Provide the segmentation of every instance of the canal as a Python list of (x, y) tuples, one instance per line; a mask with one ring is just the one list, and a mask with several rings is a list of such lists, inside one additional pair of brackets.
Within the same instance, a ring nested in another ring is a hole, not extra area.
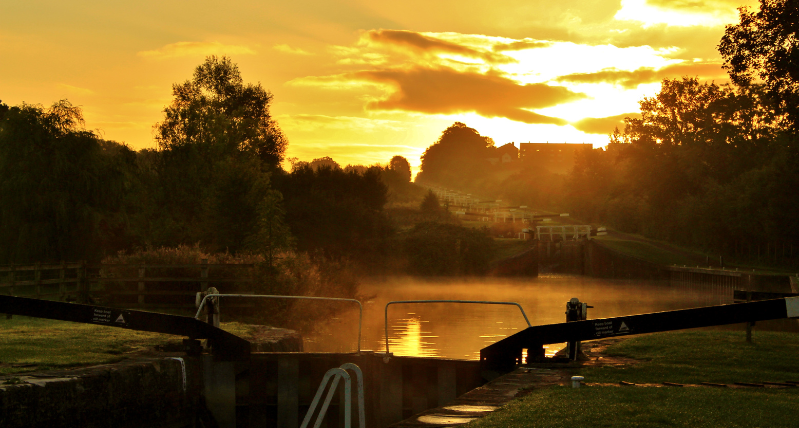
[[(401, 300), (481, 300), (518, 302), (522, 306), (532, 326), (565, 322), (565, 303), (574, 296), (594, 307), (588, 311), (589, 319), (600, 318), (732, 303), (732, 290), (719, 287), (679, 285), (662, 281), (601, 279), (575, 275), (546, 274), (535, 278), (477, 278), (471, 279), (395, 277), (362, 281), (361, 288), (364, 316), (361, 346), (364, 350), (385, 351), (384, 312), (387, 302)], [(525, 328), (527, 324), (516, 306), (439, 303), (390, 305), (388, 312), (389, 351), (396, 355), (478, 360), (480, 349)], [(310, 352), (347, 352), (356, 350), (358, 311), (348, 310), (319, 325), (316, 332), (305, 336), (304, 349)], [(548, 345), (546, 352), (550, 356), (566, 345)]]

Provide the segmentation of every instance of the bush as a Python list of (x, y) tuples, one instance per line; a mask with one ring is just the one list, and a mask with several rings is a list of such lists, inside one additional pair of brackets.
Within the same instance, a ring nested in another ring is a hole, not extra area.
[(423, 222), (415, 226), (408, 234), (404, 243), (404, 249), (408, 259), (410, 273), (422, 275), (484, 275), (489, 269), (489, 263), (493, 256), (494, 248), (493, 240), (483, 231), (467, 228), (452, 224), (433, 222)]
[[(198, 266), (205, 258), (210, 266), (208, 272), (209, 284), (225, 294), (248, 293), (267, 295), (277, 295), (358, 298), (358, 283), (350, 265), (343, 261), (332, 261), (320, 256), (312, 258), (303, 253), (285, 251), (276, 255), (274, 264), (270, 265), (265, 256), (260, 254), (206, 253), (198, 246), (183, 246), (152, 248), (131, 253), (124, 253), (104, 259), (107, 280), (103, 283), (107, 291), (134, 291), (137, 285), (135, 281), (118, 282), (112, 278), (136, 278), (138, 266), (143, 264), (155, 266), (147, 268), (147, 277), (194, 278), (199, 277)], [(228, 321), (240, 321), (261, 324), (278, 324), (282, 326), (304, 330), (310, 327), (316, 319), (328, 316), (340, 309), (341, 305), (316, 305), (313, 310), (315, 317), (308, 317), (307, 303), (297, 300), (252, 299), (252, 306), (246, 310), (223, 311), (223, 320)], [(148, 283), (148, 290), (197, 292), (199, 288), (197, 282), (174, 281), (168, 282)], [(148, 303), (186, 304), (194, 301), (187, 295), (171, 299), (166, 296), (159, 296), (159, 302), (154, 302), (155, 297), (148, 296)], [(136, 297), (110, 294), (113, 299), (108, 303), (120, 306), (134, 306)], [(213, 283), (214, 278), (234, 278), (249, 281), (237, 283)], [(127, 301), (123, 297), (133, 297)]]

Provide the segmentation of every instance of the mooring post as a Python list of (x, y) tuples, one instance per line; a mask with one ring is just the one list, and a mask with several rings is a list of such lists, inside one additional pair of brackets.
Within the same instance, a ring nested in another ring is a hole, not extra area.
[[(570, 300), (566, 305), (566, 321), (569, 322), (587, 320), (587, 308), (594, 308), (581, 301), (575, 297)], [(580, 352), (580, 341), (569, 341), (567, 347), (569, 354), (569, 360), (576, 361)]]
[[(752, 327), (756, 324), (752, 321), (750, 321), (746, 323), (746, 342), (748, 343), (752, 343)], [(748, 302), (752, 300), (752, 293), (751, 291), (747, 291), (746, 296), (746, 301)]]

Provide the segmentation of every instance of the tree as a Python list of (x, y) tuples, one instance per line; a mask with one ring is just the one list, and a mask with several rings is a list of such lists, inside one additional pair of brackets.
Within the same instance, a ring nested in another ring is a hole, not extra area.
[(159, 152), (156, 169), (157, 185), (155, 192), (162, 208), (152, 220), (159, 225), (157, 245), (190, 244), (200, 242), (209, 250), (234, 252), (254, 249), (252, 237), (260, 234), (264, 201), (280, 202), (271, 196), (270, 173), (278, 171), (287, 143), (278, 126), (271, 118), (268, 108), (273, 96), (259, 85), (244, 84), (237, 67), (229, 58), (210, 56), (194, 72), (193, 79), (173, 86), (174, 101), (165, 110), (165, 120), (155, 126)]
[(282, 162), (288, 142), (277, 124), (271, 117), (269, 106), (273, 95), (259, 84), (244, 84), (238, 68), (228, 57), (209, 56), (194, 72), (193, 79), (173, 86), (174, 102), (164, 110), (165, 116), (164, 121), (156, 125), (156, 139), (162, 151), (193, 145), (211, 159), (235, 152), (248, 152), (255, 155), (267, 169), (274, 170)]
[(493, 139), (482, 136), (475, 130), (460, 122), (456, 122), (444, 131), (438, 141), (426, 149), (421, 158), (421, 170), (417, 177), (417, 182), (449, 186), (464, 189), (469, 187), (474, 182), (484, 176), (489, 164), (487, 160), (494, 145)]
[(420, 210), (423, 214), (430, 215), (437, 215), (440, 213), (441, 209), (439, 201), (435, 193), (430, 189), (428, 191), (420, 205)]
[(404, 181), (409, 182), (411, 181), (411, 168), (409, 163), (407, 159), (401, 156), (395, 156), (390, 160), (388, 168), (392, 171), (396, 172)]
[(778, 104), (779, 109), (786, 114), (789, 122), (795, 131), (799, 130), (799, 39), (796, 34), (799, 29), (799, 0), (760, 0), (759, 11), (753, 12), (746, 7), (739, 8), (740, 23), (727, 26), (718, 48), (724, 60), (724, 66), (735, 83), (742, 86), (750, 85), (757, 77), (763, 81)]
[(318, 170), (322, 168), (337, 169), (341, 169), (340, 165), (329, 156), (324, 156), (326, 157), (318, 158), (314, 159), (309, 165), (313, 170)]
[(126, 176), (135, 163), (135, 154), (124, 145), (103, 141), (93, 133), (83, 129), (82, 111), (65, 100), (53, 104), (49, 109), (27, 104), (0, 110), (3, 114), (0, 122), (0, 224), (0, 263), (27, 263), (39, 261), (57, 262), (61, 260), (97, 259), (101, 256), (102, 224), (115, 225), (120, 219), (124, 195), (129, 189), (130, 177)]
[(282, 193), (285, 201), (286, 221), (295, 237), (298, 249), (325, 256), (330, 259), (345, 259), (351, 256), (364, 260), (373, 259), (385, 250), (385, 240), (391, 231), (383, 209), (387, 196), (387, 187), (382, 181), (379, 167), (371, 167), (362, 174), (355, 172), (346, 172), (340, 168), (323, 167), (316, 170), (309, 166), (295, 167), (291, 173), (277, 177), (277, 186)]

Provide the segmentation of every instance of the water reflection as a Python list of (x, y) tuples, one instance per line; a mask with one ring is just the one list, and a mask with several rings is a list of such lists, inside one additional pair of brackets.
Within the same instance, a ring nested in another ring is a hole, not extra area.
[[(482, 300), (519, 302), (533, 325), (565, 322), (565, 303), (574, 296), (593, 306), (588, 315), (591, 319), (732, 303), (732, 291), (717, 287), (689, 286), (652, 281), (609, 280), (567, 275), (548, 275), (537, 278), (428, 279), (396, 277), (383, 280), (362, 281), (362, 294), (373, 297), (365, 303), (362, 349), (385, 352), (384, 311), (387, 302), (399, 300)], [(511, 306), (437, 303), (423, 304), (398, 304), (389, 306), (388, 318), (390, 351), (396, 355), (454, 358), (459, 359), (479, 359), (479, 350), (528, 326), (517, 307)], [(357, 312), (343, 314), (341, 321), (335, 327), (309, 337), (305, 344), (306, 351), (345, 352), (355, 350), (357, 333)], [(563, 346), (548, 345), (546, 352), (551, 355)]]

